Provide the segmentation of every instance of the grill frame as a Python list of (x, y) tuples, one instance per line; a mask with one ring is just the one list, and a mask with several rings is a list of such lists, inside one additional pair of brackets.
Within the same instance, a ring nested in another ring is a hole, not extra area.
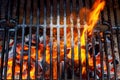
[[(35, 78), (37, 78), (38, 72), (37, 68), (38, 66), (38, 46), (37, 44), (40, 42), (38, 41), (39, 35), (39, 28), (42, 27), (43, 27), (43, 35), (44, 43), (43, 41), (44, 46), (43, 49), (44, 53), (43, 58), (43, 75), (42, 79), (45, 79), (45, 69), (46, 63), (45, 65), (46, 53), (46, 35), (47, 25), (48, 27), (46, 20), (47, 22), (47, 0), (45, 0), (43, 1), (44, 5), (44, 11), (43, 24), (40, 24), (40, 19), (38, 18), (42, 17), (40, 15), (40, 0), (36, 1), (38, 6), (37, 7), (37, 20), (36, 24), (33, 24), (33, 7), (34, 1), (32, 0), (31, 4), (30, 15), (30, 24), (26, 24), (26, 19), (27, 12), (26, 14), (27, 8), (27, 0), (23, 1), (24, 3), (23, 20), (22, 24), (19, 24), (19, 20), (20, 0), (16, 0), (16, 8), (17, 6), (16, 13), (17, 17), (16, 19), (12, 19), (12, 0), (4, 0), (6, 1), (1, 0), (0, 3), (0, 4), (4, 3), (4, 4), (2, 4), (7, 6), (5, 10), (5, 11), (2, 8), (4, 7), (0, 6), (0, 13), (2, 16), (2, 12), (5, 12), (5, 15), (5, 16), (0, 17), (0, 29), (3, 29), (5, 34), (4, 38), (2, 54), (2, 59), (1, 64), (2, 64), (0, 68), (1, 72), (0, 76), (3, 74), (3, 69), (4, 57), (5, 55), (5, 65), (7, 65), (8, 61), (8, 57), (9, 39), (10, 35), (9, 33), (13, 31), (15, 34), (14, 41), (14, 53), (16, 53), (16, 49), (17, 37), (18, 32), (17, 32), (19, 27), (22, 27), (22, 51), (20, 63), (20, 79), (22, 79), (22, 74), (23, 56), (23, 51), (25, 35), (25, 28), (28, 27), (29, 27), (29, 37), (30, 41), (29, 42), (28, 67), (28, 77), (26, 78), (30, 79), (30, 55), (31, 50), (30, 48), (31, 46), (32, 26), (36, 26), (37, 29), (36, 34), (37, 34), (36, 38), (36, 62), (35, 69), (36, 67), (35, 74)], [(53, 68), (52, 64), (53, 64), (52, 56), (53, 49), (52, 51), (53, 41), (53, 34), (52, 29), (55, 27), (57, 27), (57, 49), (57, 55), (60, 56), (60, 27), (64, 26), (64, 53), (67, 53), (66, 38), (67, 19), (66, 8), (67, 3), (66, 3), (68, 0), (66, 1), (67, 0), (62, 1), (64, 2), (64, 23), (62, 26), (60, 23), (60, 0), (57, 0), (57, 24), (54, 25), (53, 22), (53, 9), (54, 11), (53, 4), (53, 0), (50, 0), (50, 40), (50, 79), (53, 79), (53, 71), (52, 73)], [(112, 54), (114, 61), (113, 61), (115, 72), (114, 77), (115, 75), (115, 80), (117, 79), (115, 57), (114, 51), (113, 34), (114, 34), (113, 30), (115, 30), (117, 39), (119, 56), (120, 56), (120, 49), (119, 34), (119, 30), (120, 28), (117, 19), (117, 13), (115, 5), (117, 1), (118, 0), (112, 0), (113, 4), (113, 8), (115, 24), (115, 27), (112, 27), (111, 21), (109, 0), (107, 0), (107, 4), (106, 5), (107, 9), (107, 13), (108, 21), (105, 21), (104, 16), (104, 10), (101, 14), (101, 22), (103, 25), (107, 25), (109, 29), (107, 29), (109, 30), (104, 32), (104, 37), (105, 41), (106, 41), (106, 34), (110, 34), (111, 38), (111, 42)], [(71, 58), (72, 66), (72, 79), (74, 80), (75, 76), (74, 75), (74, 44), (72, 44), (71, 48), (72, 50), (72, 60)], [(89, 80), (88, 59), (88, 47), (86, 46), (86, 67), (87, 67), (86, 71), (88, 72), (87, 75), (87, 80)], [(12, 75), (12, 79), (14, 79), (15, 65), (16, 54), (14, 54), (13, 59)], [(103, 55), (101, 54), (102, 79), (101, 77), (102, 80), (104, 79), (103, 61)], [(79, 2), (78, 4), (79, 0), (76, 0), (76, 13), (79, 14), (80, 5)], [(108, 42), (105, 42), (104, 41), (105, 47), (104, 45), (106, 56), (107, 62), (108, 62), (107, 44), (106, 43)], [(58, 71), (57, 72), (58, 79), (61, 79), (60, 72), (60, 64), (57, 64)], [(107, 63), (107, 70), (108, 76), (107, 74), (107, 79), (110, 80), (110, 75), (109, 64)], [(74, 12), (73, 11), (73, 0), (69, 0), (70, 1), (70, 13)], [(72, 36), (71, 43), (75, 43), (74, 42), (73, 37), (73, 26), (75, 25), (72, 25), (71, 28), (71, 38)], [(84, 0), (82, 0), (82, 5), (83, 7), (88, 6), (86, 1)], [(94, 64), (94, 68), (95, 66), (94, 73), (94, 79), (96, 79), (97, 71), (96, 73), (95, 61)], [(81, 72), (82, 65), (81, 62), (81, 58), (79, 58), (79, 62), (80, 72)], [(65, 67), (64, 69), (65, 73), (64, 76), (65, 80), (67, 80), (67, 72)], [(7, 66), (5, 66), (5, 72), (4, 79), (6, 79), (7, 73)], [(64, 64), (67, 64), (66, 63), (66, 54), (64, 54)], [(81, 46), (79, 42), (80, 42), (80, 36), (78, 40), (78, 46), (80, 50), (80, 46)], [(57, 58), (57, 63), (60, 63), (60, 57)], [(92, 0), (90, 0), (90, 6), (92, 6)], [(102, 48), (100, 44), (100, 52), (102, 52)], [(80, 73), (80, 79), (82, 79), (82, 74)], [(80, 55), (77, 56), (81, 57), (81, 53), (79, 49), (79, 51)], [(79, 36), (80, 34), (80, 30), (78, 30)], [(96, 60), (95, 57), (95, 52), (94, 55), (94, 60)], [(12, 23), (14, 23), (14, 27), (12, 24)], [(94, 38), (93, 40), (93, 45), (94, 43)], [(7, 40), (7, 43), (4, 41)], [(79, 15), (77, 18), (79, 19)], [(87, 44), (87, 40), (86, 38), (86, 42)], [(2, 79), (2, 77), (0, 77), (0, 79)], [(100, 37), (99, 37), (100, 39), (102, 38)], [(100, 43), (102, 42), (100, 41), (99, 41)], [(93, 50), (94, 52), (94, 47)], [(7, 2), (5, 3), (3, 2)], [(12, 27), (10, 26), (12, 25)], [(65, 66), (67, 65), (63, 65)], [(86, 37), (87, 39), (87, 36)]]

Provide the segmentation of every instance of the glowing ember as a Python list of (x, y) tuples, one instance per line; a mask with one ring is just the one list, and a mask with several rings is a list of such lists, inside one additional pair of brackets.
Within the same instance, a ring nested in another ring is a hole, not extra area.
[[(86, 66), (85, 68), (86, 62), (86, 48), (85, 50), (86, 44), (86, 35), (89, 36), (93, 35), (92, 34), (92, 32), (96, 24), (99, 19), (99, 15), (101, 11), (104, 7), (105, 5), (105, 1), (103, 0), (95, 0), (95, 2), (90, 10), (85, 8), (81, 9), (82, 14), (83, 14), (87, 11), (88, 13), (86, 17), (88, 17), (87, 18), (86, 22), (84, 19), (84, 25), (80, 25), (80, 23), (77, 23), (77, 27), (79, 27), (83, 26), (83, 31), (82, 29), (80, 37), (81, 49), (81, 61), (83, 66), (82, 69), (82, 74), (86, 75)], [(53, 78), (56, 79), (57, 79), (57, 48), (57, 39), (53, 39), (53, 52), (52, 56), (53, 60)], [(71, 39), (70, 28), (72, 28), (68, 26), (75, 26), (73, 24), (73, 14), (71, 14), (70, 19), (71, 24), (69, 25), (68, 24), (67, 31), (67, 59), (70, 60), (71, 60)], [(28, 52), (29, 48), (27, 44), (25, 44), (24, 47), (24, 51), (26, 51), (26, 52), (22, 54), (24, 54), (23, 59), (23, 64), (22, 77), (23, 79), (27, 79), (28, 61)], [(21, 44), (17, 44), (16, 51), (16, 56), (15, 73), (15, 77), (18, 78), (19, 78), (20, 70), (20, 58), (22, 47), (22, 45)], [(34, 79), (35, 77), (35, 68), (36, 52), (36, 48), (35, 46), (31, 46), (31, 60), (30, 75), (31, 79)], [(78, 45), (76, 44), (78, 41), (78, 35), (74, 30), (74, 44), (75, 42), (74, 49), (74, 60), (77, 64), (78, 59), (79, 61), (78, 52)], [(7, 79), (11, 79), (12, 75), (12, 66), (13, 58), (10, 57), (8, 60), (8, 66), (7, 75)], [(43, 47), (44, 47), (42, 43), (39, 43), (38, 50), (38, 61), (40, 61), (40, 63), (43, 59)], [(64, 41), (62, 40), (60, 40), (60, 61), (61, 63), (64, 59)], [(49, 64), (50, 64), (50, 47), (48, 43), (46, 46), (46, 63)], [(92, 70), (94, 68), (93, 61), (93, 56), (92, 58), (88, 52), (89, 66)], [(100, 54), (99, 52), (97, 56), (96, 54), (96, 62), (97, 68), (100, 72), (101, 68), (100, 70), (101, 67), (98, 67), (99, 64), (100, 66)], [(106, 72), (106, 66), (104, 62), (104, 69)], [(36, 43), (33, 39), (32, 42), (32, 43)], [(109, 62), (111, 62), (114, 60), (110, 59)], [(54, 34), (55, 33), (57, 32), (53, 30)], [(45, 74), (47, 75), (49, 72), (49, 71)], [(0, 50), (2, 49), (0, 45)], [(81, 20), (81, 16), (80, 14), (80, 18)], [(114, 71), (114, 69), (111, 70)], [(61, 30), (60, 32), (62, 32)], [(41, 68), (42, 70), (42, 67)]]

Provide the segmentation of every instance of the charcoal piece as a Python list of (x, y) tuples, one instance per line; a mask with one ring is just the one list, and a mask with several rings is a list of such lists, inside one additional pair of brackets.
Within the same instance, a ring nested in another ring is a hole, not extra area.
[(27, 56), (29, 52), (28, 50), (24, 50), (23, 53), (24, 56)]
[[(119, 61), (115, 59), (115, 64), (118, 65), (119, 63)], [(113, 61), (110, 63), (113, 64)]]
[(69, 66), (67, 69), (67, 78), (70, 79), (72, 78), (72, 70)]
[(40, 65), (38, 63), (38, 74), (37, 78), (41, 78), (42, 76), (42, 69)]
[(80, 70), (79, 66), (75, 71), (75, 76), (79, 77), (80, 75), (80, 73), (79, 68)]
[(89, 50), (89, 54), (92, 55), (93, 51), (92, 46)]
[(89, 74), (90, 78), (94, 78), (94, 75), (93, 71), (90, 71)]
[(96, 56), (99, 52), (99, 45), (97, 43), (95, 46), (95, 54)]
[(104, 79), (107, 80), (107, 74), (104, 74)]

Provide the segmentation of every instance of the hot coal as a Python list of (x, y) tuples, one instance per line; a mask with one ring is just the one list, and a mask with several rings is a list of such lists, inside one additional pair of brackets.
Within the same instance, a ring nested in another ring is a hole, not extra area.
[[(71, 79), (72, 77), (72, 73), (73, 67), (72, 69), (71, 59), (67, 58), (67, 64), (66, 62), (67, 68), (66, 66), (67, 71), (67, 75), (68, 79)], [(42, 76), (43, 66), (44, 62), (43, 64), (43, 59), (41, 59), (38, 63), (38, 78), (41, 78)], [(99, 61), (100, 56), (99, 58), (100, 54), (104, 54), (105, 53), (100, 53), (99, 50), (99, 43), (96, 38), (95, 47), (96, 59), (98, 59)], [(80, 68), (78, 62), (74, 61), (74, 68), (75, 76), (79, 78), (80, 73), (79, 70)], [(45, 71), (46, 69), (46, 73), (45, 75), (47, 80), (49, 78), (50, 74), (50, 64), (46, 63), (45, 66), (46, 66)], [(61, 76), (64, 80), (64, 70), (63, 72), (64, 68), (64, 63), (63, 65), (64, 61), (64, 58), (61, 58), (60, 63), (62, 66), (61, 65), (62, 69), (61, 67), (62, 73), (61, 71)], [(101, 67), (100, 69), (101, 65), (100, 64), (98, 65), (96, 65), (97, 71), (96, 71), (97, 73), (96, 75), (97, 77), (98, 80), (101, 76), (101, 71), (100, 73)], [(89, 53), (91, 56), (92, 58), (93, 54), (93, 47), (91, 42), (89, 41), (88, 47)], [(31, 46), (36, 48), (36, 38), (35, 34), (32, 34), (32, 37)], [(91, 79), (92, 78), (94, 77), (94, 67), (89, 66), (89, 73), (90, 71), (89, 75)], [(25, 37), (25, 39), (24, 46), (29, 47), (29, 35), (28, 33)], [(39, 47), (38, 49), (41, 48), (39, 49), (43, 48), (43, 36), (39, 36)], [(9, 48), (9, 55), (12, 56), (8, 58), (11, 58), (13, 57), (13, 50), (14, 46), (11, 46)], [(29, 67), (32, 69), (34, 65), (35, 68), (35, 64), (36, 60), (31, 57), (31, 65), (33, 66)], [(27, 57), (28, 55), (29, 49), (24, 49), (23, 54), (24, 57)], [(16, 64), (19, 65), (20, 65), (20, 58), (18, 57), (16, 57)], [(17, 47), (20, 47), (21, 45), (21, 41), (17, 41)], [(71, 48), (67, 48), (67, 53), (69, 53)], [(27, 59), (23, 59), (23, 63), (28, 61)], [(108, 63), (111, 63), (110, 67), (111, 66), (112, 68), (113, 62), (113, 61)], [(19, 55), (20, 55), (21, 51), (21, 49), (19, 54), (18, 51), (16, 56)], [(86, 75), (83, 74), (82, 77), (85, 78), (86, 78)], [(11, 41), (12, 45), (13, 45), (14, 41), (15, 40), (11, 40), (12, 42)], [(47, 41), (47, 43), (50, 47), (49, 42), (49, 41)], [(118, 64), (118, 62), (116, 59), (116, 64)], [(83, 66), (87, 65), (85, 64), (81, 65)], [(24, 73), (26, 73), (27, 69), (26, 69)], [(109, 44), (109, 40), (108, 38), (108, 42)], [(82, 47), (82, 48), (86, 48), (84, 47), (86, 46)], [(105, 73), (103, 74), (106, 74), (106, 70)], [(43, 49), (42, 52), (43, 54)], [(111, 56), (110, 54), (109, 56)], [(111, 59), (110, 57), (109, 59)]]

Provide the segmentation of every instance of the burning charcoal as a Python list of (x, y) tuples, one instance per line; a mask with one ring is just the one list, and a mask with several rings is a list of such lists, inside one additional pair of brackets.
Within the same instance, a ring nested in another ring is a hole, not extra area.
[(42, 70), (43, 68), (41, 61), (38, 61), (38, 65), (39, 65)]
[(10, 47), (12, 47), (14, 43), (14, 40), (12, 39), (10, 39), (10, 44), (9, 42)]
[[(43, 69), (45, 70), (45, 74), (44, 79), (50, 80), (50, 63), (48, 63), (52, 60), (53, 76), (53, 80), (57, 80), (57, 76), (58, 70), (57, 66), (58, 66), (59, 63), (60, 72), (60, 77), (61, 75), (63, 80), (64, 79), (64, 75), (67, 74), (67, 79), (71, 79), (73, 75), (72, 72), (73, 70), (75, 74), (75, 80), (79, 80), (80, 72), (80, 67), (82, 67), (82, 79), (85, 80), (88, 75), (90, 76), (90, 80), (94, 79), (94, 63), (96, 63), (96, 73), (97, 79), (100, 79), (101, 75), (101, 62), (103, 62), (103, 66), (105, 78), (108, 76), (107, 73), (107, 68), (109, 65), (110, 71), (110, 75), (113, 80), (114, 69), (113, 66), (113, 56), (111, 56), (112, 51), (111, 48), (111, 36), (109, 35), (115, 35), (113, 34), (114, 32), (117, 37), (120, 37), (118, 35), (119, 31), (113, 29), (113, 25), (117, 26), (117, 22), (119, 22), (116, 17), (118, 17), (114, 15), (118, 13), (117, 7), (120, 5), (115, 2), (118, 1), (120, 4), (120, 1), (118, 0), (104, 1), (106, 0), (90, 0), (91, 2), (84, 0), (63, 0), (59, 1), (53, 0), (18, 0), (11, 0), (14, 2), (10, 3), (12, 2), (8, 0), (1, 0), (0, 3), (0, 36), (0, 51), (1, 53), (3, 47), (3, 55), (1, 60), (0, 58), (0, 62), (1, 65), (2, 60), (4, 61), (3, 64), (4, 66), (2, 72), (2, 69), (0, 69), (0, 74), (4, 74), (0, 76), (0, 78), (6, 76), (11, 76), (12, 74), (12, 68), (13, 56), (14, 54), (16, 58), (15, 61), (15, 75), (15, 79), (19, 79), (21, 77), (19, 73), (23, 73), (22, 75), (22, 79), (26, 79), (28, 75), (28, 67), (30, 67), (30, 73), (31, 79), (35, 79), (35, 73), (36, 67), (35, 67), (37, 64), (38, 76), (36, 76), (42, 80), (43, 80)], [(6, 58), (7, 50), (6, 50), (8, 46), (6, 45), (8, 37), (10, 37), (9, 48), (8, 62), (8, 66), (4, 65), (5, 64), (4, 63), (7, 59)], [(107, 39), (102, 39), (102, 42), (107, 42), (106, 44), (98, 42), (100, 38), (99, 35), (102, 37), (104, 36), (104, 31), (105, 33), (108, 31), (110, 32), (105, 35)], [(92, 43), (92, 39), (95, 35), (95, 44), (93, 47)], [(79, 51), (81, 54), (81, 66), (79, 63)], [(14, 43), (17, 42), (16, 50), (16, 52), (12, 52), (14, 51)], [(5, 75), (5, 69), (7, 66), (8, 75)], [(103, 10), (105, 6), (105, 9), (103, 15), (99, 15)], [(109, 7), (111, 11), (113, 7), (115, 9), (110, 12), (112, 13), (109, 13)], [(22, 72), (20, 72), (20, 67), (24, 67), (23, 68)], [(64, 73), (64, 68), (67, 69), (67, 73)], [(83, 4), (84, 7), (79, 6), (79, 3)], [(2, 45), (5, 40), (5, 48)], [(29, 61), (28, 58), (30, 58), (30, 65), (28, 65)], [(36, 65), (36, 60), (38, 57), (38, 62)], [(115, 63), (118, 64), (117, 57)], [(88, 69), (90, 74), (86, 74), (89, 73), (85, 70)], [(23, 43), (23, 39), (25, 36), (24, 45)], [(56, 63), (59, 58), (60, 62)], [(107, 53), (103, 52), (104, 50), (105, 52), (107, 48)], [(74, 52), (74, 56), (72, 56), (72, 52)], [(64, 63), (64, 58), (66, 61), (65, 65)], [(22, 66), (21, 64), (21, 59), (23, 62)], [(114, 4), (107, 5), (109, 4), (109, 2)], [(38, 43), (36, 38), (39, 38)], [(46, 54), (45, 58), (46, 57), (44, 62), (44, 56)], [(108, 62), (105, 61), (107, 61), (106, 57), (108, 57)], [(52, 48), (51, 45), (51, 39), (52, 41)], [(78, 48), (78, 44), (80, 44), (79, 47), (81, 48)], [(17, 41), (13, 40), (17, 38)], [(92, 51), (94, 47), (95, 51)], [(101, 58), (103, 54), (103, 59), (101, 59)], [(93, 60), (95, 56), (96, 60)], [(90, 9), (86, 8), (88, 7), (92, 9)], [(51, 54), (53, 58), (51, 59)], [(106, 24), (107, 25), (102, 25), (102, 24)], [(1, 39), (4, 41), (1, 42)], [(30, 56), (29, 53), (29, 49), (30, 51)], [(95, 52), (95, 55), (92, 53)], [(108, 56), (105, 55), (108, 53)], [(3, 67), (0, 65), (0, 67), (1, 68)], [(86, 50), (86, 46), (88, 47)], [(98, 48), (102, 48), (101, 50)], [(18, 20), (16, 18), (17, 16)], [(31, 46), (29, 44), (30, 42)], [(88, 55), (85, 54), (88, 53)], [(88, 65), (85, 64), (88, 63)], [(105, 64), (108, 63), (108, 65)], [(20, 14), (15, 14), (18, 13)], [(115, 16), (110, 16), (113, 15)], [(51, 37), (52, 34), (52, 39)], [(37, 45), (38, 47), (35, 46)]]
[(43, 71), (40, 65), (38, 65), (38, 74), (37, 78), (41, 78), (42, 76), (42, 71)]

